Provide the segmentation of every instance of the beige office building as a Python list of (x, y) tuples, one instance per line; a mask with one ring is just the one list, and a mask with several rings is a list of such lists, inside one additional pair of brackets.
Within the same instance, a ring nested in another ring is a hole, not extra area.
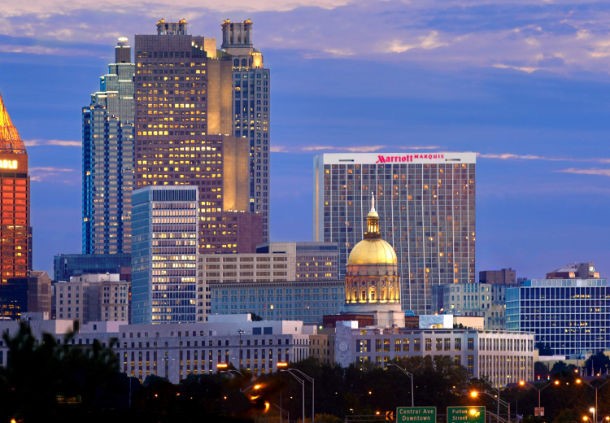
[(71, 277), (69, 282), (62, 281), (55, 284), (55, 292), (54, 296), (56, 319), (64, 319), (77, 320), (82, 323), (93, 321), (122, 321), (127, 322), (129, 318), (129, 296), (130, 282), (120, 281), (120, 274), (88, 274), (80, 276)]

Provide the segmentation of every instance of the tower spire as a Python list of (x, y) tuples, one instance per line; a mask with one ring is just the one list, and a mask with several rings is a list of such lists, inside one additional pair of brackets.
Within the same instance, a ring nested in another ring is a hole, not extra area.
[(1, 95), (0, 96), (0, 152), (25, 153), (25, 146), (19, 135), (17, 130), (13, 124), (7, 111)]
[(364, 235), (364, 239), (372, 239), (381, 238), (379, 226), (379, 216), (375, 208), (375, 200), (374, 193), (370, 193), (372, 194), (371, 201), (371, 209), (368, 214), (366, 219), (367, 229), (366, 233)]

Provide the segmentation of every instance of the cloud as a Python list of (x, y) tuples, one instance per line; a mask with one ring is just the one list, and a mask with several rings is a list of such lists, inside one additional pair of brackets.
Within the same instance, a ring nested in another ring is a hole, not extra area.
[(317, 145), (289, 148), (291, 147), (274, 145), (270, 150), (274, 153), (296, 153), (303, 152), (307, 153), (316, 152), (341, 152), (364, 153), (369, 153), (378, 152), (385, 149), (392, 150), (410, 151), (429, 150), (439, 150), (443, 148), (435, 145), (425, 146), (427, 145), (401, 146), (391, 146), (391, 147), (384, 145), (360, 146), (343, 146), (321, 145)]
[(80, 141), (60, 140), (50, 140), (46, 143), (49, 145), (65, 147), (78, 147), (78, 148), (82, 147), (82, 142)]
[(0, 8), (0, 13), (6, 17), (12, 17), (28, 15), (33, 15), (43, 18), (51, 18), (59, 16), (67, 16), (77, 11), (88, 10), (92, 11), (99, 10), (112, 10), (119, 14), (156, 11), (161, 10), (170, 11), (177, 16), (186, 16), (186, 12), (199, 8), (204, 8), (212, 11), (223, 12), (253, 12), (277, 11), (286, 12), (302, 7), (313, 7), (330, 10), (347, 5), (350, 0), (250, 0), (246, 2), (228, 2), (221, 0), (181, 0), (179, 5), (173, 0), (156, 0), (152, 5), (142, 1), (100, 0), (94, 3), (84, 0), (73, 0), (69, 2), (62, 0), (31, 0), (26, 2), (15, 0), (6, 0)]
[(39, 139), (32, 139), (30, 140), (25, 140), (24, 143), (26, 147), (50, 146), (69, 147), (78, 147), (78, 148), (82, 147), (82, 141), (66, 140), (59, 140), (53, 139), (49, 140)]
[(590, 175), (610, 177), (610, 169), (590, 168), (586, 169), (570, 168), (562, 169), (557, 172), (562, 173), (575, 174), (586, 175)]
[(273, 153), (284, 153), (288, 152), (288, 151), (287, 147), (283, 146), (276, 145), (272, 145), (269, 150)]
[(391, 40), (386, 47), (381, 50), (387, 53), (398, 53), (398, 54), (406, 52), (410, 50), (419, 48), (427, 50), (448, 46), (449, 44), (440, 40), (438, 31), (432, 31), (425, 35), (417, 37), (417, 42), (413, 43), (409, 43), (398, 40)]
[(322, 50), (324, 52), (331, 56), (340, 57), (347, 57), (352, 56), (355, 54), (351, 49), (331, 48), (326, 48)]
[(493, 68), (503, 69), (507, 69), (514, 70), (527, 73), (532, 73), (540, 69), (536, 67), (522, 66), (514, 66), (503, 64), (495, 64), (491, 66), (495, 67)]
[(509, 153), (502, 153), (498, 154), (490, 153), (478, 153), (479, 158), (489, 159), (508, 160), (531, 160), (554, 161), (567, 161), (567, 158), (553, 157), (534, 155), (527, 154), (525, 155)]
[(184, 0), (175, 5), (173, 0), (156, 0), (153, 4), (142, 1), (104, 0), (100, 2), (52, 0), (37, 0), (27, 1), (7, 0), (0, 4), (0, 53), (100, 57), (110, 56), (112, 44), (118, 35), (131, 35), (135, 33), (153, 33), (156, 20), (164, 15), (169, 21), (184, 17), (188, 20), (191, 33), (220, 38), (219, 23), (228, 16), (234, 21), (251, 17), (255, 24), (255, 45), (264, 52), (271, 49), (297, 51), (304, 59), (350, 59), (413, 63), (436, 68), (498, 68), (531, 74), (540, 71), (562, 74), (582, 75), (586, 72), (597, 72), (605, 75), (610, 67), (610, 34), (606, 28), (610, 17), (610, 5), (605, 2), (587, 2), (585, 7), (568, 8), (564, 2), (512, 1), (490, 1), (432, 0), (424, 2), (393, 0), (370, 2), (359, 0), (255, 0), (247, 2)]
[(386, 147), (383, 145), (377, 145), (373, 146), (310, 146), (302, 147), (301, 150), (306, 152), (325, 151), (344, 151), (356, 153), (365, 153), (376, 152)]
[(610, 163), (610, 158), (605, 158), (601, 157), (597, 158), (578, 158), (568, 157), (546, 156), (527, 154), (501, 153), (500, 154), (490, 153), (478, 153), (477, 156), (484, 159), (509, 160), (538, 161), (561, 162), (570, 162), (593, 163), (597, 163), (601, 164)]
[(415, 145), (417, 146), (404, 146), (398, 147), (398, 149), (403, 150), (408, 150), (406, 151), (413, 150), (439, 150), (443, 149), (443, 147), (435, 145), (423, 145), (419, 146)]
[(70, 168), (46, 167), (31, 167), (29, 170), (30, 180), (34, 182), (42, 182), (51, 179), (55, 182), (61, 182), (72, 185), (77, 181), (72, 177), (62, 181), (59, 177), (62, 175), (71, 174), (78, 171)]

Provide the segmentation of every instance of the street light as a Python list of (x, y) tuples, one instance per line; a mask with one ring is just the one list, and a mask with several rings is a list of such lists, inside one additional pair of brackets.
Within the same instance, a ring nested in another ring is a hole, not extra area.
[(238, 366), (241, 371), (242, 365), (242, 335), (246, 332), (242, 329), (238, 329), (239, 341), (239, 351)]
[[(312, 404), (311, 417), (311, 423), (315, 423), (315, 405), (314, 401), (315, 393), (315, 379), (302, 371), (296, 368), (287, 368), (279, 371), (290, 373), (293, 377), (297, 377), (293, 372), (297, 372), (298, 375), (311, 383), (312, 389), (311, 406)], [(304, 394), (304, 383), (303, 385), (303, 396)]]
[(411, 372), (408, 371), (404, 368), (394, 363), (388, 363), (387, 366), (392, 366), (397, 368), (410, 378), (410, 382), (411, 386), (410, 385), (411, 395), (411, 407), (414, 407), (414, 390), (413, 386), (414, 376)]
[(484, 394), (497, 401), (497, 410), (496, 419), (498, 423), (500, 422), (500, 406), (501, 404), (507, 408), (507, 416), (506, 423), (510, 423), (510, 417), (511, 413), (510, 408), (510, 403), (500, 398), (500, 390), (501, 389), (497, 388), (497, 394), (493, 395), (486, 391), (482, 391), (474, 390), (470, 392), (471, 398), (477, 398), (480, 394)]
[(598, 392), (600, 388), (601, 388), (610, 381), (610, 379), (606, 379), (604, 382), (593, 385), (592, 383), (588, 382), (583, 379), (579, 378), (577, 378), (574, 383), (578, 385), (582, 383), (594, 389), (595, 391), (595, 402), (594, 411), (593, 415), (594, 415), (593, 423), (598, 423), (597, 419), (598, 413)]
[(289, 371), (291, 369), (284, 369), (279, 371), (288, 373), (296, 380), (301, 384), (302, 394), (302, 422), (306, 421), (305, 420), (305, 388), (304, 386), (305, 380)]
[[(558, 380), (554, 380), (551, 382), (546, 384), (541, 387), (532, 383), (524, 381), (525, 380), (520, 380), (517, 384), (521, 387), (528, 385), (533, 388), (537, 390), (538, 396), (538, 413), (542, 409), (541, 404), (541, 392), (545, 389), (550, 386), (558, 386), (562, 383)], [(578, 384), (579, 379), (576, 379), (576, 383)], [(545, 412), (542, 412), (542, 416), (543, 414)]]

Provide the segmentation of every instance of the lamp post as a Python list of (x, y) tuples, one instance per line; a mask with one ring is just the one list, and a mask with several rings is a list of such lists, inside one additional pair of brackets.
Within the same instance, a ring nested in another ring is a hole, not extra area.
[[(517, 384), (521, 387), (528, 385), (535, 389), (536, 389), (538, 396), (538, 410), (540, 411), (542, 407), (541, 406), (541, 393), (542, 391), (550, 386), (558, 386), (562, 383), (558, 380), (555, 380), (540, 387), (532, 383), (524, 381), (525, 380), (520, 380)], [(578, 378), (577, 381), (579, 380)]]
[[(293, 377), (298, 378), (304, 379), (310, 382), (312, 387), (311, 400), (311, 423), (315, 423), (315, 405), (314, 401), (315, 395), (315, 379), (302, 371), (296, 368), (286, 368), (279, 371), (290, 373)], [(303, 389), (303, 410), (304, 408), (304, 383), (302, 383)], [(292, 372), (296, 372), (299, 376), (296, 375)], [(303, 420), (304, 418), (304, 410), (303, 412)]]
[(302, 378), (289, 371), (291, 369), (284, 369), (279, 371), (288, 373), (296, 380), (301, 384), (302, 394), (302, 422), (306, 421), (305, 420), (305, 388), (304, 386), (305, 380)]
[(242, 335), (246, 332), (242, 329), (238, 329), (239, 341), (239, 351), (238, 366), (241, 371), (242, 365)]
[(579, 378), (578, 377), (575, 381), (576, 385), (583, 383), (588, 386), (594, 389), (595, 393), (595, 403), (593, 415), (594, 416), (593, 423), (600, 423), (597, 421), (598, 417), (598, 392), (600, 388), (601, 388), (609, 382), (610, 382), (610, 379), (606, 379), (604, 382), (593, 385), (592, 383), (588, 382), (583, 379)]
[(472, 398), (477, 398), (480, 393), (484, 394), (497, 401), (497, 407), (496, 422), (500, 423), (500, 406), (501, 404), (507, 408), (507, 416), (506, 423), (510, 423), (510, 414), (511, 416), (510, 407), (510, 403), (500, 398), (500, 388), (497, 388), (497, 394), (493, 395), (486, 391), (480, 391), (474, 390), (469, 393)]
[(408, 371), (404, 368), (394, 363), (388, 363), (387, 367), (392, 366), (397, 368), (410, 378), (411, 401), (411, 407), (414, 407), (414, 376), (412, 373)]

